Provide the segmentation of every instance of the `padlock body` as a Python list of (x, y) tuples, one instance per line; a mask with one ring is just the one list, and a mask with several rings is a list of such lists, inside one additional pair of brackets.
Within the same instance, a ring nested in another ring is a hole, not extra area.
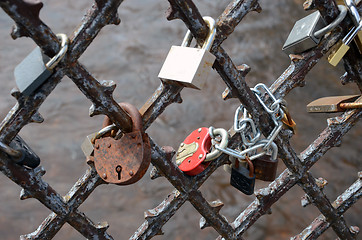
[(83, 152), (86, 157), (93, 156), (94, 154), (94, 146), (92, 142), (92, 140), (95, 136), (98, 133), (96, 132), (86, 136), (86, 137), (81, 146), (81, 148)]
[(163, 82), (175, 85), (192, 88), (199, 89), (203, 88), (205, 84), (210, 71), (215, 60), (215, 56), (208, 51), (204, 49), (186, 47), (176, 46), (172, 46), (164, 63), (158, 76)]
[(39, 157), (30, 147), (19, 135), (16, 135), (15, 137), (9, 145), (12, 148), (16, 150), (21, 151), (22, 154), (20, 158), (15, 158), (11, 157), (12, 160), (18, 164), (27, 166), (31, 168), (36, 168), (40, 163), (40, 159)]
[(176, 154), (176, 163), (181, 171), (190, 176), (194, 176), (204, 171), (206, 167), (211, 163), (209, 162), (205, 163), (204, 161), (206, 157), (206, 155), (209, 151), (211, 147), (211, 138), (208, 131), (208, 128), (203, 127), (193, 131), (191, 134), (189, 134), (180, 146)]
[(255, 178), (264, 181), (271, 181), (275, 180), (276, 176), (278, 163), (277, 159), (273, 161), (270, 155), (264, 155), (262, 156), (257, 158), (253, 160), (253, 164), (254, 168)]
[(286, 54), (298, 54), (316, 46), (320, 40), (313, 36), (315, 32), (321, 29), (326, 25), (319, 12), (317, 11), (301, 19), (296, 22), (285, 43), (282, 49)]
[(14, 74), (17, 85), (20, 91), (23, 95), (28, 96), (33, 92), (40, 86), (49, 78), (52, 73), (52, 71), (46, 68), (45, 64), (49, 61), (49, 57), (42, 53), (41, 49), (37, 46), (22, 62), (15, 67)]
[(350, 47), (341, 41), (340, 41), (332, 48), (331, 52), (328, 57), (328, 61), (331, 65), (336, 66), (341, 60), (346, 53), (350, 48)]
[(251, 195), (254, 193), (255, 181), (255, 173), (252, 178), (249, 175), (249, 170), (243, 167), (241, 167), (237, 169), (234, 167), (232, 167), (231, 172), (230, 184), (237, 189), (247, 195)]
[(148, 169), (151, 159), (151, 151), (149, 139), (147, 134), (136, 131), (137, 132), (126, 133), (119, 139), (117, 140), (111, 137), (106, 137), (95, 140), (94, 158), (94, 162), (96, 170), (100, 177), (106, 182), (121, 185), (128, 185), (136, 182), (142, 178)]

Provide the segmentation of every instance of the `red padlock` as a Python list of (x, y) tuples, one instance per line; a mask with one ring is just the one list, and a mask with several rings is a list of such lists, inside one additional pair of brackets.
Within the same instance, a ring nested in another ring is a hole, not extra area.
[(176, 155), (176, 163), (181, 171), (190, 176), (194, 176), (202, 172), (211, 162), (204, 162), (206, 155), (209, 151), (212, 145), (211, 141), (211, 137), (209, 133), (209, 128), (203, 127), (193, 131), (190, 135), (188, 135), (186, 139), (181, 143)]

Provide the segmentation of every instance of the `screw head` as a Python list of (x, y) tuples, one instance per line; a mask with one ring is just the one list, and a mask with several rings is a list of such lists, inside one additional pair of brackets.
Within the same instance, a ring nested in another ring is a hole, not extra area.
[(107, 179), (107, 174), (106, 173), (102, 173), (104, 174), (102, 175), (104, 179)]
[(203, 154), (200, 154), (198, 157), (200, 160), (203, 156)]
[(199, 128), (198, 130), (199, 134), (202, 130), (202, 128)]
[(130, 171), (129, 172), (130, 177), (131, 176), (135, 175), (134, 174), (132, 170)]
[(184, 143), (182, 143), (181, 142), (180, 147), (183, 147), (184, 145)]

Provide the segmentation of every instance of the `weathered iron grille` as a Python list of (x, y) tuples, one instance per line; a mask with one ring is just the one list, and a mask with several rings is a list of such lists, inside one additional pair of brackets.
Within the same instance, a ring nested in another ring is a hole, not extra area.
[[(289, 190), (297, 184), (304, 190), (308, 197), (308, 201), (314, 204), (322, 214), (293, 239), (316, 239), (331, 226), (340, 239), (355, 239), (358, 232), (358, 227), (348, 227), (342, 215), (362, 196), (361, 171), (353, 184), (332, 203), (323, 192), (323, 181), (314, 178), (308, 170), (330, 149), (340, 144), (342, 137), (355, 125), (362, 113), (360, 109), (343, 112), (340, 116), (328, 119), (328, 125), (312, 143), (298, 155), (289, 143), (291, 132), (284, 129), (275, 141), (279, 149), (279, 158), (283, 160), (287, 168), (278, 178), (267, 187), (255, 192), (256, 198), (233, 222), (228, 222), (219, 212), (223, 205), (221, 201), (208, 202), (198, 189), (217, 168), (226, 163), (227, 157), (223, 155), (211, 163), (205, 171), (194, 177), (186, 177), (171, 160), (174, 152), (168, 147), (160, 147), (151, 138), (152, 152), (152, 178), (165, 177), (175, 188), (158, 207), (145, 212), (146, 220), (137, 230), (130, 239), (148, 239), (162, 232), (162, 227), (177, 211), (188, 200), (202, 216), (200, 223), (201, 228), (212, 226), (220, 235), (219, 239), (241, 239), (244, 233), (262, 216)], [(12, 95), (17, 98), (17, 103), (2, 122), (0, 128), (0, 141), (9, 144), (22, 128), (30, 122), (43, 120), (37, 111), (49, 94), (53, 91), (64, 75), (67, 75), (93, 104), (90, 112), (91, 116), (102, 114), (106, 115), (121, 129), (127, 131), (131, 128), (130, 118), (112, 97), (115, 86), (113, 82), (99, 82), (77, 61), (105, 25), (121, 23), (116, 11), (123, 0), (96, 0), (70, 39), (70, 46), (67, 54), (49, 80), (27, 98), (13, 90)], [(42, 179), (44, 170), (41, 166), (31, 171), (12, 162), (6, 154), (0, 152), (0, 168), (3, 173), (22, 188), (21, 199), (35, 198), (52, 211), (35, 232), (20, 237), (24, 239), (52, 239), (66, 222), (88, 239), (114, 239), (107, 232), (108, 225), (95, 224), (83, 213), (77, 209), (96, 188), (104, 183), (92, 165), (64, 197), (58, 193)], [(233, 0), (217, 20), (217, 34), (211, 50), (217, 59), (213, 66), (227, 86), (224, 98), (237, 98), (247, 109), (266, 137), (272, 131), (272, 121), (257, 100), (244, 79), (249, 71), (248, 65), (236, 67), (221, 45), (249, 11), (262, 11), (257, 0)], [(52, 56), (59, 50), (59, 43), (53, 31), (38, 18), (42, 3), (37, 1), (1, 0), (0, 6), (16, 23), (11, 35), (14, 39), (25, 36), (31, 38), (47, 55)], [(276, 97), (284, 97), (293, 89), (303, 85), (305, 77), (321, 58), (345, 33), (352, 23), (346, 18), (339, 27), (321, 41), (318, 47), (301, 55), (291, 55), (291, 64), (285, 71), (270, 87)], [(182, 101), (180, 94), (182, 88), (162, 83), (140, 110), (143, 117), (144, 129), (147, 129), (170, 104)], [(207, 27), (200, 13), (191, 0), (168, 0), (171, 6), (168, 13), (168, 20), (181, 19), (201, 44), (207, 33)], [(342, 77), (342, 82), (355, 82), (362, 92), (361, 57), (353, 47), (344, 58), (345, 73)], [(338, 8), (334, 0), (309, 0), (304, 3), (304, 9), (318, 9), (327, 22), (331, 22), (338, 14)], [(231, 146), (236, 146), (240, 140), (237, 135), (232, 135), (230, 142)]]

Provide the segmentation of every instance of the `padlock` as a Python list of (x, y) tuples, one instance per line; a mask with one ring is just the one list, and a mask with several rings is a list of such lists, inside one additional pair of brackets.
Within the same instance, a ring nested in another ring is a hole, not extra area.
[(251, 195), (254, 193), (255, 181), (254, 167), (252, 162), (247, 155), (246, 157), (245, 155), (245, 159), (249, 167), (249, 169), (246, 168), (241, 166), (237, 166), (237, 163), (236, 165), (232, 167), (231, 172), (230, 184), (234, 187), (242, 192), (247, 195)]
[[(136, 182), (142, 178), (146, 172), (150, 164), (151, 158), (151, 149), (148, 135), (143, 131), (142, 118), (136, 107), (128, 103), (120, 103), (120, 105), (130, 116), (132, 120), (132, 132), (123, 134), (119, 139), (109, 136), (103, 137), (95, 140), (94, 149), (94, 163), (96, 170), (99, 175), (105, 182), (112, 183), (119, 185), (128, 185)], [(107, 116), (105, 119), (111, 126), (111, 122)]]
[(208, 128), (202, 127), (195, 130), (189, 135), (186, 138), (181, 144), (176, 154), (176, 163), (181, 171), (190, 176), (194, 176), (204, 171), (209, 164), (210, 161), (215, 159), (222, 154), (219, 150), (215, 149), (211, 150), (212, 142), (212, 138), (209, 131), (214, 135), (221, 135), (221, 141), (219, 145), (224, 148), (227, 146), (228, 140), (228, 134), (226, 130), (221, 128), (214, 129), (213, 127)]
[(276, 177), (278, 162), (277, 155), (278, 151), (277, 147), (275, 143), (273, 143), (270, 145), (272, 148), (272, 153), (271, 155), (267, 154), (264, 155), (256, 158), (252, 161), (253, 163), (254, 168), (255, 178), (264, 181), (273, 181)]
[(319, 12), (319, 10), (297, 21), (294, 26), (287, 39), (283, 46), (282, 50), (287, 54), (298, 54), (308, 50), (318, 45), (322, 37), (327, 33), (333, 30), (343, 20), (347, 13), (346, 7), (342, 5), (338, 5), (340, 13), (333, 22), (326, 26), (326, 25)]
[(360, 21), (360, 23), (358, 27), (353, 27), (347, 35), (340, 41), (334, 46), (332, 48), (328, 57), (328, 61), (331, 65), (336, 66), (340, 62), (343, 57), (347, 52), (350, 48), (349, 45), (359, 32), (361, 29), (362, 25), (362, 21)]
[(49, 57), (45, 55), (39, 47), (37, 47), (19, 64), (15, 67), (14, 74), (16, 83), (20, 91), (23, 95), (28, 96), (32, 93), (46, 81), (51, 75), (55, 66), (59, 63), (66, 53), (68, 48), (68, 37), (64, 34), (57, 34), (57, 36), (61, 41), (61, 48), (59, 52), (55, 56), (49, 60)]
[[(357, 28), (361, 20), (358, 10), (356, 6), (357, 5), (355, 1), (351, 0), (344, 0), (345, 4), (347, 7), (353, 22)], [(354, 39), (354, 41), (356, 44), (360, 53), (362, 53), (362, 33), (360, 30)]]
[(307, 111), (311, 113), (324, 113), (341, 112), (345, 111), (349, 109), (362, 108), (362, 99), (361, 95), (347, 95), (345, 96), (333, 96), (320, 98), (316, 100), (313, 101), (307, 105)]
[(40, 163), (40, 159), (39, 157), (22, 138), (18, 135), (15, 136), (15, 137), (9, 145), (9, 146), (1, 142), (0, 143), (0, 150), (1, 150), (7, 154), (8, 154), (11, 160), (20, 165), (29, 167), (30, 168), (36, 168)]
[(216, 31), (215, 24), (215, 20), (210, 17), (203, 17), (209, 28), (209, 33), (202, 48), (193, 48), (189, 47), (192, 37), (190, 30), (188, 30), (181, 46), (172, 46), (158, 76), (162, 82), (190, 88), (201, 89), (205, 83), (212, 66), (215, 60), (215, 56), (209, 52), (215, 37)]

